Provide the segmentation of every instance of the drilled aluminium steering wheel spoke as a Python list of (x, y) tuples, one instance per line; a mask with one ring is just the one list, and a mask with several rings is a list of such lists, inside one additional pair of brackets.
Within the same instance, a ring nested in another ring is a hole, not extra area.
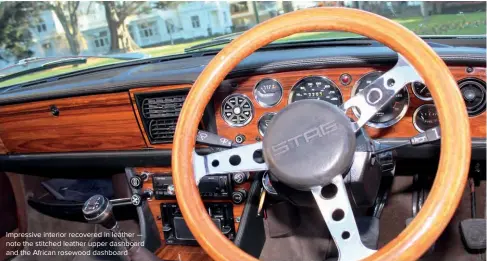
[(374, 117), (376, 113), (390, 102), (398, 92), (402, 90), (406, 84), (417, 81), (424, 83), (423, 79), (419, 75), (416, 71), (403, 56), (398, 55), (398, 61), (394, 67), (385, 73), (354, 96), (343, 104), (341, 108), (346, 111), (351, 108), (356, 107), (360, 112), (360, 117), (352, 126), (355, 132), (356, 132), (372, 118)]
[(209, 175), (231, 173), (237, 172), (260, 171), (268, 170), (268, 165), (263, 161), (262, 146), (262, 142), (258, 142), (250, 145), (246, 145), (235, 148), (209, 154), (201, 156), (193, 152), (193, 166), (196, 183), (198, 184), (202, 177)]
[(332, 179), (332, 183), (324, 187), (319, 186), (315, 187), (311, 190), (322, 215), (331, 234), (338, 249), (339, 255), (339, 260), (353, 261), (354, 260), (360, 260), (372, 254), (377, 251), (365, 247), (360, 238), (360, 236), (348, 197), (344, 182), (342, 175), (339, 175)]

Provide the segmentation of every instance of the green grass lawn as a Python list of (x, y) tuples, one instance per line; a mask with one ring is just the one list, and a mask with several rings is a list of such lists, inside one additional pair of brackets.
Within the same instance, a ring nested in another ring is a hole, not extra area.
[[(437, 15), (425, 18), (420, 16), (397, 19), (393, 19), (419, 35), (486, 35), (486, 12), (477, 12), (477, 13)], [(82, 69), (99, 66), (116, 62), (122, 62), (121, 60), (111, 59), (90, 60), (86, 64), (74, 66), (66, 66), (46, 71), (23, 76), (0, 83), (0, 87), (3, 87), (24, 82)], [(143, 48), (136, 51), (150, 55), (153, 57), (184, 53), (184, 49), (188, 48), (195, 45), (210, 41), (210, 39), (205, 39), (192, 42), (148, 48)], [(342, 32), (315, 32), (311, 33), (305, 33), (297, 34), (278, 40), (280, 42), (286, 41), (315, 40), (327, 38), (333, 38), (355, 36), (355, 34)]]
[(125, 61), (121, 60), (109, 58), (101, 58), (99, 59), (95, 58), (93, 59), (89, 59), (86, 64), (76, 65), (69, 65), (48, 70), (34, 73), (17, 77), (0, 83), (0, 88), (3, 87), (18, 84), (20, 83), (48, 77), (74, 71), (106, 65)]

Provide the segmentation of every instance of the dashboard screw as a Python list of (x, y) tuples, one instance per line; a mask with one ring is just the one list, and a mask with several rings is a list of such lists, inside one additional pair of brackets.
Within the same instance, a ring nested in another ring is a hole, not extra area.
[(59, 116), (60, 112), (56, 105), (51, 105), (50, 108), (51, 114), (54, 116)]

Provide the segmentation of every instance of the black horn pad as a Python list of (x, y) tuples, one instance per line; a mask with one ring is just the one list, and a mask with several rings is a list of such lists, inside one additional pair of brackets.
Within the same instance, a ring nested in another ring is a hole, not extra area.
[(347, 171), (352, 163), (356, 145), (356, 136), (352, 129), (351, 121), (342, 110), (327, 102), (316, 100), (304, 100), (290, 104), (276, 115), (275, 115), (267, 129), (263, 144), (264, 157), (269, 166), (271, 172), (275, 178), (291, 187), (301, 190), (308, 190), (315, 186), (328, 185), (334, 177)]

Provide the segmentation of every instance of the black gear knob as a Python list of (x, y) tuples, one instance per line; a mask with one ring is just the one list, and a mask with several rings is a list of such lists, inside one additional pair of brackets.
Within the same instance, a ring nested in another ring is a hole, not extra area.
[(82, 210), (84, 216), (88, 223), (100, 224), (101, 225), (109, 230), (116, 226), (117, 222), (114, 217), (112, 210), (112, 205), (110, 201), (105, 197), (101, 195), (94, 195), (87, 200), (84, 204)]

